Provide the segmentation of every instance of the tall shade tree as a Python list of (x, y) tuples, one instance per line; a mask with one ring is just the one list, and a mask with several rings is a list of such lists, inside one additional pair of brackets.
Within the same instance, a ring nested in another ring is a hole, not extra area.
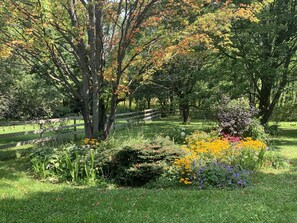
[[(141, 0), (129, 1), (125, 0), (115, 1), (93, 0), (56, 0), (20, 1), (6, 0), (1, 3), (2, 14), (11, 28), (1, 30), (8, 45), (29, 64), (42, 75), (46, 78), (51, 80), (54, 84), (79, 102), (85, 125), (85, 136), (91, 138), (98, 138), (101, 130), (104, 138), (108, 135), (114, 121), (119, 91), (126, 89), (121, 86), (130, 65), (137, 60), (141, 60), (141, 52), (152, 50), (152, 46), (158, 38), (158, 32), (147, 36), (147, 32), (153, 30), (157, 23), (162, 17), (162, 13), (156, 11), (159, 6), (160, 0)], [(107, 122), (105, 113), (109, 101), (110, 114)]]
[(248, 93), (255, 97), (251, 97), (253, 103), (257, 104), (260, 111), (259, 115), (261, 119), (261, 123), (265, 124), (269, 121), (274, 109), (286, 87), (290, 83), (297, 80), (297, 0), (274, 0), (267, 4), (257, 16), (259, 23), (250, 23), (246, 21), (238, 21), (233, 24), (232, 29), (232, 46), (229, 51), (222, 47), (218, 46), (226, 56), (232, 59), (233, 66), (240, 70), (239, 74), (243, 75), (243, 79), (248, 80)]
[(177, 96), (179, 108), (181, 112), (184, 123), (189, 123), (190, 119), (190, 107), (196, 107), (194, 102), (196, 96), (195, 87), (198, 81), (203, 79), (203, 74), (202, 69), (207, 63), (208, 57), (208, 53), (206, 50), (202, 51), (198, 52), (193, 52), (191, 53), (178, 55), (172, 59), (166, 64), (164, 65), (162, 70), (158, 71), (155, 75), (153, 81), (156, 87), (161, 85), (166, 91), (171, 92), (171, 97)]
[[(185, 51), (198, 41), (210, 41), (207, 36), (196, 32), (197, 26), (206, 27), (216, 30), (216, 25), (212, 24), (212, 20), (218, 18), (220, 23), (218, 30), (226, 28), (233, 17), (251, 17), (250, 8), (242, 9), (234, 4), (228, 9), (230, 0), (218, 5), (209, 0), (120, 0), (116, 1), (108, 0), (3, 0), (0, 4), (1, 21), (5, 21), (5, 28), (0, 26), (1, 37), (6, 46), (16, 54), (22, 57), (35, 71), (49, 80), (59, 89), (73, 98), (79, 103), (81, 112), (84, 118), (85, 136), (89, 138), (107, 137), (114, 122), (117, 105), (123, 92), (127, 92), (131, 81), (127, 76), (136, 76), (144, 73), (148, 74), (152, 64), (157, 67), (176, 54)], [(198, 19), (205, 8), (210, 10), (210, 18)], [(222, 32), (215, 32), (226, 41), (229, 36)], [(107, 120), (106, 111), (108, 107), (110, 113)], [(218, 10), (219, 14), (213, 13)]]

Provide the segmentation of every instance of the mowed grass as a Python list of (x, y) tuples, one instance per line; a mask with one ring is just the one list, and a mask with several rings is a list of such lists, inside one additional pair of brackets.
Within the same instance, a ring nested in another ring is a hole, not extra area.
[[(38, 139), (40, 138), (40, 134), (34, 134), (28, 132), (32, 131), (35, 131), (40, 130), (40, 126), (37, 124), (16, 125), (6, 126), (1, 126), (1, 121), (0, 124), (0, 146), (3, 145), (15, 143), (34, 139)], [(48, 132), (43, 133), (43, 137), (47, 137), (56, 136), (59, 138), (59, 134), (73, 131), (73, 127), (68, 127), (70, 128), (66, 128), (54, 131)], [(61, 126), (72, 125), (74, 124), (73, 119), (72, 120), (63, 122), (59, 123), (51, 124), (47, 124), (43, 127), (46, 129), (55, 128)], [(10, 136), (11, 133), (23, 133), (25, 134)], [(76, 124), (81, 124), (84, 122), (81, 120), (77, 120)], [(83, 129), (83, 126), (79, 126), (78, 125), (77, 130), (79, 130)]]
[[(0, 222), (105, 222), (194, 222), (229, 222), (290, 222), (295, 223), (297, 218), (297, 127), (292, 123), (283, 123), (279, 136), (274, 137), (272, 145), (276, 150), (280, 154), (290, 162), (290, 167), (278, 170), (270, 169), (265, 169), (254, 175), (252, 187), (238, 190), (196, 190), (185, 187), (175, 187), (167, 189), (124, 188), (106, 189), (101, 189), (97, 187), (76, 187), (65, 184), (56, 185), (35, 180), (28, 171), (28, 161), (25, 157), (17, 160), (0, 161)], [(178, 121), (168, 120), (166, 121), (150, 122), (137, 129), (132, 127), (114, 134), (114, 137), (132, 138), (140, 132), (151, 136), (184, 127), (189, 131), (193, 129), (201, 129), (205, 127), (201, 122), (194, 122), (188, 126), (181, 126)]]

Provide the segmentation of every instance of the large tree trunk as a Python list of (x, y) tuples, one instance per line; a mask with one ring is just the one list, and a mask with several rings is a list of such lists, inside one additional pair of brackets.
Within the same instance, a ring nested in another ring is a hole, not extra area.
[(274, 91), (274, 95), (272, 92), (273, 83), (262, 79), (262, 85), (260, 91), (259, 99), (260, 99), (259, 103), (259, 107), (260, 113), (259, 112), (260, 120), (260, 121), (262, 125), (266, 125), (270, 119), (274, 109), (279, 100), (284, 89), (288, 82), (286, 70), (284, 74), (283, 72), (281, 83), (280, 81), (278, 88)]
[(109, 118), (108, 117), (107, 125), (104, 132), (103, 139), (106, 139), (110, 133), (111, 130), (115, 121), (115, 117), (117, 105), (117, 95), (115, 94), (113, 94), (111, 100), (111, 106)]
[(259, 97), (259, 111), (260, 109), (259, 115), (262, 126), (263, 125), (267, 124), (268, 121), (271, 115), (270, 106), (270, 105), (271, 87), (269, 83), (262, 80), (262, 84)]
[(107, 120), (106, 107), (103, 99), (100, 99), (99, 104), (99, 131), (101, 135), (104, 134), (105, 129)]
[(82, 114), (84, 122), (84, 126), (85, 136), (87, 138), (93, 138), (92, 131), (92, 126), (90, 114), (88, 104), (87, 102), (82, 102)]

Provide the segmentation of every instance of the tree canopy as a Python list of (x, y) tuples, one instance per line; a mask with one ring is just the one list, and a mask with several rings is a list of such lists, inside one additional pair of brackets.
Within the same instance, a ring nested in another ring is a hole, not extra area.
[[(235, 85), (239, 88), (226, 88), (230, 95), (232, 90), (239, 89), (237, 97), (248, 96), (251, 102), (260, 109), (260, 115), (263, 124), (267, 123), (287, 86), (296, 80), (296, 0), (243, 1), (179, 0), (121, 0), (117, 1), (95, 0), (21, 0), (3, 0), (0, 4), (0, 49), (2, 61), (12, 58), (16, 58), (28, 67), (27, 74), (36, 75), (75, 102), (84, 119), (86, 137), (105, 139), (109, 134), (115, 119), (117, 105), (128, 97), (133, 100), (133, 92), (138, 89), (143, 89), (147, 94), (137, 97), (145, 97), (149, 107), (152, 98), (158, 98), (160, 103), (177, 100), (185, 121), (189, 120), (190, 107), (197, 108), (206, 101), (210, 98), (210, 92), (220, 94), (218, 86)], [(163, 91), (157, 92), (156, 84), (162, 86)], [(207, 85), (208, 94), (200, 93), (205, 90)], [(239, 84), (234, 81), (241, 80)]]

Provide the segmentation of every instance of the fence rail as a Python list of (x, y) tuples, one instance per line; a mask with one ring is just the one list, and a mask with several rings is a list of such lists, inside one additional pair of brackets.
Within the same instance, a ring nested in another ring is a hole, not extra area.
[[(81, 129), (77, 129), (85, 124), (76, 122), (84, 119), (80, 116), (76, 117), (72, 117), (49, 119), (44, 119), (28, 121), (20, 121), (4, 122), (0, 122), (0, 142), (4, 139), (21, 136), (33, 135), (37, 135), (39, 136), (33, 139), (16, 142), (0, 145), (0, 149), (4, 149), (12, 147), (17, 147), (22, 146), (28, 144), (35, 144), (52, 140), (56, 139), (60, 137), (73, 136), (76, 140), (77, 135), (85, 130)], [(128, 125), (129, 124), (141, 121), (152, 120), (160, 116), (160, 111), (155, 109), (148, 109), (141, 111), (133, 112), (116, 114), (115, 122), (113, 128), (118, 130)], [(17, 126), (24, 126), (26, 125), (38, 125), (39, 129), (27, 131), (21, 131), (17, 132), (5, 133), (1, 134), (1, 126), (3, 130), (8, 127), (14, 128)], [(45, 133), (53, 133), (57, 131), (59, 135), (51, 136), (44, 136)], [(68, 129), (68, 132), (64, 132), (61, 132)], [(66, 122), (71, 122), (74, 124), (68, 123)], [(60, 125), (58, 126), (52, 126), (54, 125)]]

